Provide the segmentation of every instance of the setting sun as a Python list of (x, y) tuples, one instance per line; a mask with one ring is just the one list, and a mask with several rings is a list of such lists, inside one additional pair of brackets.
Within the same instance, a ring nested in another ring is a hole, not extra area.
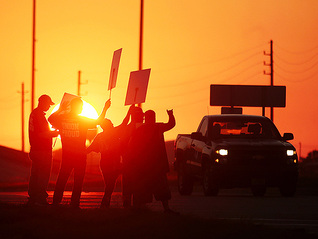
[[(80, 115), (83, 116), (88, 117), (86, 118), (96, 119), (98, 118), (98, 114), (93, 106), (83, 100), (83, 109)], [(57, 104), (52, 111), (52, 113), (53, 113), (58, 110), (58, 109), (60, 105), (61, 104)]]

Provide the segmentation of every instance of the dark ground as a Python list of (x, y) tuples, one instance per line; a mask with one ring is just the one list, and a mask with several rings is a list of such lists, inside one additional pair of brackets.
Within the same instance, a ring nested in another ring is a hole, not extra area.
[(67, 208), (37, 207), (27, 207), (22, 205), (0, 204), (0, 238), (30, 238), (34, 239), (41, 238), (54, 238), (58, 239), (67, 238), (98, 238), (102, 237), (107, 238), (183, 238), (242, 238), (247, 239), (251, 238), (260, 239), (265, 238), (278, 239), (298, 239), (317, 238), (317, 236), (308, 233), (304, 230), (300, 229), (281, 229), (253, 224), (246, 222), (231, 222), (224, 220), (215, 220), (217, 219), (206, 220), (189, 216), (173, 215), (168, 215), (160, 212), (117, 209), (84, 209), (78, 210)]
[[(168, 239), (187, 238), (228, 238), (261, 239), (265, 238), (278, 239), (296, 239), (318, 238), (318, 234), (312, 234), (303, 229), (280, 228), (256, 224), (247, 220), (237, 221), (229, 221), (222, 219), (205, 219), (187, 215), (167, 215), (161, 212), (149, 211), (141, 211), (126, 210), (119, 208), (113, 208), (106, 210), (96, 209), (90, 209), (72, 210), (68, 208), (36, 207), (31, 208), (15, 204), (6, 204), (0, 201), (0, 239), (11, 238), (17, 239), (24, 238), (30, 238), (34, 239), (41, 238), (67, 239), (80, 238), (136, 238), (140, 239), (145, 238), (164, 238)], [(15, 191), (26, 190), (27, 186), (30, 163), (25, 154), (22, 154), (13, 150), (0, 147), (0, 158), (1, 164), (7, 167), (0, 167), (0, 191)], [(301, 175), (299, 182), (299, 191), (304, 195), (318, 195), (318, 179)], [(92, 188), (92, 185), (96, 185), (95, 175), (92, 174), (92, 180), (87, 182), (87, 187)], [(175, 183), (175, 175), (172, 173), (169, 180)], [(101, 183), (98, 188), (103, 188), (102, 180)], [(96, 176), (100, 177), (100, 173)], [(314, 167), (307, 167), (311, 169)]]

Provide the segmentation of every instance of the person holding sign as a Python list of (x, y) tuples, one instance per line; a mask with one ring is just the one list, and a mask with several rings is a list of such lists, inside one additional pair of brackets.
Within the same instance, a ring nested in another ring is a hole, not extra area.
[(165, 145), (164, 137), (163, 133), (175, 127), (175, 118), (173, 114), (173, 110), (167, 110), (169, 121), (166, 123), (156, 123), (156, 115), (154, 111), (149, 110), (145, 112), (145, 124), (139, 127), (131, 138), (129, 147), (132, 151), (132, 160), (134, 163), (133, 173), (134, 177), (134, 185), (133, 189), (134, 205), (138, 207), (142, 207), (147, 203), (152, 202), (152, 196), (154, 195), (155, 199), (162, 202), (165, 213), (174, 213), (169, 207), (168, 200), (171, 200), (171, 193), (168, 185), (166, 172), (169, 172), (169, 165)]
[(53, 205), (59, 205), (63, 197), (65, 186), (73, 168), (74, 170), (74, 185), (71, 200), (71, 207), (79, 209), (80, 199), (86, 166), (86, 138), (88, 129), (93, 128), (100, 124), (105, 117), (106, 112), (110, 105), (110, 99), (105, 104), (103, 110), (98, 119), (90, 119), (80, 115), (83, 108), (83, 101), (79, 96), (70, 101), (70, 111), (65, 113), (68, 105), (62, 102), (60, 108), (54, 113), (48, 119), (54, 128), (58, 129), (61, 135), (62, 147), (62, 162), (58, 178), (56, 184), (53, 199)]
[(128, 111), (126, 116), (123, 121), (121, 125), (114, 127), (112, 122), (108, 119), (104, 119), (100, 126), (103, 130), (103, 132), (99, 133), (94, 139), (91, 145), (87, 149), (87, 153), (93, 152), (100, 152), (101, 154), (100, 166), (102, 173), (105, 185), (105, 190), (103, 198), (101, 204), (100, 208), (108, 208), (110, 205), (111, 196), (113, 192), (116, 181), (121, 172), (122, 166), (120, 161), (121, 151), (121, 146), (120, 139), (126, 129), (127, 124), (128, 124), (132, 109), (132, 106)]

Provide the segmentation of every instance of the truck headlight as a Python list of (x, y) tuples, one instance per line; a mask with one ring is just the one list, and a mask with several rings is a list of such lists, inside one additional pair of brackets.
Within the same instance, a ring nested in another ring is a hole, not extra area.
[(227, 156), (228, 154), (228, 150), (226, 149), (220, 149), (216, 151), (216, 153), (222, 156)]
[(291, 149), (287, 149), (289, 150), (286, 150), (286, 153), (288, 160), (289, 163), (296, 164), (297, 162), (297, 155), (296, 157), (297, 153), (296, 150)]
[(296, 155), (296, 151), (294, 150), (287, 150), (286, 152), (287, 156), (290, 156), (288, 157)]

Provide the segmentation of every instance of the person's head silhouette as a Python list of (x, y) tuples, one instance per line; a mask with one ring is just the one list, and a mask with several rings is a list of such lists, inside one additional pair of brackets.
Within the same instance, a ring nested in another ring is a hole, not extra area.
[(144, 114), (141, 108), (139, 107), (134, 107), (131, 115), (131, 121), (135, 123), (143, 123)]
[(105, 118), (100, 125), (103, 130), (105, 131), (110, 130), (114, 128), (113, 124), (110, 119)]
[(48, 111), (50, 107), (50, 106), (55, 104), (51, 99), (49, 96), (44, 94), (45, 95), (41, 95), (38, 100), (38, 106), (41, 110), (46, 111)]
[(73, 98), (75, 99), (71, 100), (70, 104), (71, 110), (72, 113), (77, 114), (81, 114), (81, 113), (83, 109), (83, 102), (81, 98)]
[(148, 124), (152, 124), (156, 123), (156, 115), (154, 111), (153, 110), (149, 110), (145, 112), (145, 123)]

